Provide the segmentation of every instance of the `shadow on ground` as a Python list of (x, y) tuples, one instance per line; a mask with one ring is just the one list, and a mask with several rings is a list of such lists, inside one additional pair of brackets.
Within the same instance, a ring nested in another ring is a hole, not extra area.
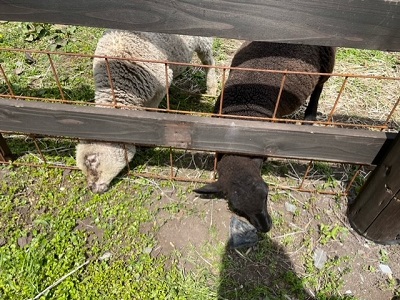
[(291, 260), (283, 247), (266, 236), (265, 236), (256, 248), (250, 251), (245, 249), (237, 250), (226, 247), (221, 263), (220, 278), (220, 283), (218, 291), (218, 299), (242, 299), (290, 299), (315, 300), (319, 299), (334, 300), (351, 299), (351, 298), (332, 295), (314, 296), (311, 291), (305, 287), (301, 278), (296, 274), (294, 266)]

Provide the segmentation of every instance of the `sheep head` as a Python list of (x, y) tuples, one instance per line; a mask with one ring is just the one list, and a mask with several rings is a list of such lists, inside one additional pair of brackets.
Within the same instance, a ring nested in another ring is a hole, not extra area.
[(111, 182), (123, 169), (127, 164), (127, 162), (131, 161), (135, 153), (135, 146), (109, 143), (82, 142), (77, 145), (76, 154), (76, 159), (77, 165), (85, 175), (87, 179), (87, 183), (88, 187), (92, 192), (101, 194), (107, 191)]
[(221, 195), (228, 200), (229, 208), (238, 215), (246, 218), (258, 231), (267, 232), (272, 228), (272, 220), (267, 210), (268, 186), (261, 177), (260, 171), (263, 159), (232, 155), (223, 155), (217, 166), (218, 176), (218, 181), (206, 185), (194, 191), (200, 194), (214, 194)]

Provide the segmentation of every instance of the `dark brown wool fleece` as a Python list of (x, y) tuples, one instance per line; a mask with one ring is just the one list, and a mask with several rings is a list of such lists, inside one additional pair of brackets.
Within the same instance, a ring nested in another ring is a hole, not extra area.
[[(331, 47), (263, 42), (245, 42), (236, 53), (232, 61), (232, 67), (274, 70), (328, 73), (332, 72), (334, 65), (335, 49)], [(272, 117), (278, 96), (283, 76), (283, 74), (262, 72), (231, 70), (224, 89), (222, 114), (264, 117)], [(285, 81), (284, 89), (277, 113), (277, 118), (292, 113), (303, 104), (313, 91), (316, 86), (324, 83), (329, 78), (326, 76), (288, 74)], [(219, 99), (215, 107), (215, 113), (219, 108)]]
[[(263, 159), (256, 159), (248, 156), (228, 155), (223, 155), (219, 161), (217, 169), (219, 176), (219, 183), (222, 190), (225, 195), (229, 193), (224, 189), (229, 186), (238, 186), (245, 184), (246, 187), (251, 187), (254, 183), (254, 178), (260, 178), (260, 170), (262, 165)], [(237, 175), (240, 173), (240, 176)]]

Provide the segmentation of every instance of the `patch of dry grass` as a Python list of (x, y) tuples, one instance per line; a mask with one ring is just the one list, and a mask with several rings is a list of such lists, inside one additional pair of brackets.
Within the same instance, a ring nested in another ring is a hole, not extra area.
[[(385, 79), (365, 78), (349, 77), (335, 111), (333, 120), (337, 122), (344, 122), (352, 124), (377, 125), (382, 125), (386, 120), (399, 98), (400, 84), (399, 76), (400, 66), (399, 54), (395, 53), (384, 52), (380, 51), (345, 49), (338, 49), (336, 64), (334, 69), (334, 73), (343, 74), (350, 74), (364, 76), (378, 76), (398, 79)], [(327, 120), (342, 87), (345, 77), (343, 76), (335, 76), (330, 78), (324, 87), (319, 106), (319, 120)], [(398, 108), (393, 115), (391, 126), (396, 128), (400, 117)]]

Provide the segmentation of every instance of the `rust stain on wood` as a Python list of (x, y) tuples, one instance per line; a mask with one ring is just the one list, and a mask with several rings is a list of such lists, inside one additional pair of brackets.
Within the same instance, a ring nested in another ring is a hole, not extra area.
[(66, 125), (79, 125), (84, 124), (83, 122), (75, 119), (62, 119), (58, 121), (58, 123)]
[(173, 123), (168, 123), (165, 128), (164, 135), (165, 140), (166, 144), (177, 147), (182, 148), (190, 148), (192, 142), (191, 127), (187, 124), (183, 123), (171, 124)]

